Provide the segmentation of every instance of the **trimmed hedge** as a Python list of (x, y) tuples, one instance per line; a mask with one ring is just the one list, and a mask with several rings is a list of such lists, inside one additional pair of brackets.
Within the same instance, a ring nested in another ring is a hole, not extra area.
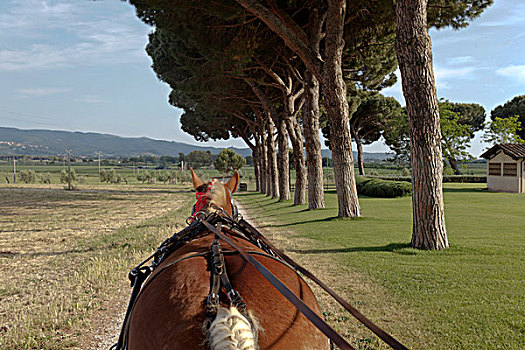
[[(460, 183), (487, 183), (487, 177), (483, 175), (444, 175), (443, 178), (443, 182)], [(384, 180), (395, 181), (400, 181), (411, 182), (411, 176), (384, 176), (379, 178)]]
[(449, 176), (444, 176), (443, 178), (443, 182), (467, 183), (486, 183), (487, 181), (487, 177), (483, 175), (484, 176), (476, 175), (478, 176), (472, 175), (451, 175)]
[(384, 180), (376, 178), (356, 177), (356, 182), (357, 190), (358, 194), (374, 197), (390, 198), (397, 197), (408, 196), (412, 194), (412, 187), (410, 183), (399, 181), (394, 181)]

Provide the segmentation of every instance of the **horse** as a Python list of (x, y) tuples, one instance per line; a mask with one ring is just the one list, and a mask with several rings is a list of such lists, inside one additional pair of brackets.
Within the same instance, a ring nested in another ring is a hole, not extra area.
[[(136, 300), (130, 315), (127, 345), (129, 350), (191, 350), (198, 349), (221, 350), (237, 350), (275, 349), (289, 350), (316, 349), (325, 350), (330, 349), (328, 338), (320, 331), (280, 293), (251, 265), (238, 254), (234, 254), (235, 249), (224, 241), (220, 242), (222, 249), (231, 253), (223, 256), (224, 268), (237, 296), (243, 301), (243, 308), (232, 302), (230, 291), (226, 292), (225, 286), (221, 286), (217, 296), (219, 305), (211, 320), (206, 313), (213, 279), (209, 256), (210, 248), (218, 240), (211, 231), (187, 242), (172, 253), (152, 272)], [(290, 266), (269, 255), (262, 249), (242, 237), (226, 232), (227, 236), (266, 267), (318, 316), (322, 317), (319, 305), (310, 287)], [(194, 216), (214, 214), (233, 217), (235, 208), (232, 198), (239, 186), (239, 175), (236, 170), (230, 179), (224, 184), (216, 180), (205, 183), (190, 169), (198, 200), (194, 208)]]

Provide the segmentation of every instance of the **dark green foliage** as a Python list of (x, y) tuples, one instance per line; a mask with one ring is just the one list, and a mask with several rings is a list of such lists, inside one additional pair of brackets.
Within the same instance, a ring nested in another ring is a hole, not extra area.
[[(400, 117), (402, 112), (401, 104), (392, 97), (386, 97), (378, 93), (367, 93), (349, 89), (349, 95), (347, 98), (349, 102), (351, 132), (354, 139), (358, 138), (361, 143), (366, 145), (378, 140), (386, 125), (391, 119), (396, 119)], [(322, 130), (325, 140), (325, 145), (330, 148), (330, 138), (329, 125), (325, 122)], [(326, 119), (326, 116), (322, 115), (323, 121)]]
[(385, 139), (385, 143), (389, 146), (391, 150), (395, 152), (394, 160), (404, 163), (410, 162), (410, 139), (408, 131), (408, 117), (406, 112), (406, 108), (402, 108), (397, 117), (389, 120), (385, 125), (382, 135)]
[(463, 28), (468, 26), (468, 21), (478, 17), (487, 8), (493, 3), (493, 0), (430, 0), (428, 7), (428, 25), (440, 29), (440, 28), (451, 27), (455, 29)]
[(212, 164), (211, 159), (211, 154), (210, 152), (198, 151), (194, 151), (185, 156), (185, 157), (184, 161), (190, 166), (194, 168), (197, 168), (211, 165)]
[(518, 121), (520, 121), (522, 128), (518, 133), (519, 138), (525, 141), (525, 95), (521, 95), (515, 97), (511, 100), (502, 105), (498, 106), (491, 111), (491, 120), (495, 121), (496, 117), (503, 118), (508, 118), (518, 116)]
[(244, 157), (235, 153), (234, 151), (229, 149), (225, 149), (220, 153), (219, 157), (215, 161), (214, 165), (216, 169), (223, 173), (229, 173), (234, 170), (238, 170), (244, 166), (246, 161)]
[[(443, 156), (458, 176), (460, 173), (456, 163), (471, 158), (467, 150), (470, 146), (470, 142), (473, 137), (475, 132), (483, 129), (483, 121), (485, 117), (485, 111), (483, 107), (476, 104), (454, 103), (442, 99), (439, 103), (439, 108), (442, 138), (442, 144)], [(383, 136), (387, 145), (396, 153), (396, 159), (402, 161), (408, 161), (410, 157), (410, 142), (408, 128), (408, 118), (405, 107), (394, 117), (388, 119), (383, 132)]]
[[(138, 18), (155, 27), (146, 50), (153, 60), (153, 68), (160, 80), (165, 81), (172, 89), (169, 99), (170, 104), (186, 110), (181, 119), (182, 129), (202, 141), (240, 136), (246, 141), (252, 137), (254, 116), (253, 107), (260, 103), (246, 83), (268, 87), (268, 79), (261, 66), (271, 67), (278, 74), (291, 68), (302, 75), (305, 68), (302, 62), (283, 44), (283, 40), (247, 10), (234, 1), (201, 2), (148, 0), (129, 0), (136, 8)], [(395, 83), (396, 78), (393, 73), (397, 66), (397, 61), (394, 48), (395, 36), (395, 4), (389, 0), (371, 1), (359, 0), (348, 3), (344, 35), (345, 44), (342, 60), (344, 76), (349, 91), (376, 92)], [(429, 5), (429, 27), (464, 27), (470, 19), (477, 17), (493, 0), (432, 0)], [(291, 27), (297, 26), (296, 34), (300, 40), (308, 40), (299, 32), (309, 33), (316, 17), (325, 15), (326, 3), (319, 1), (279, 1), (270, 3), (261, 2)], [(279, 109), (280, 91), (271, 88), (264, 92), (269, 95)], [(369, 133), (370, 138), (378, 138), (379, 132)], [(349, 101), (357, 108), (359, 101)], [(324, 55), (322, 46), (318, 55)]]
[(473, 103), (455, 103), (447, 101), (449, 110), (458, 114), (459, 116), (459, 124), (469, 126), (469, 130), (472, 136), (471, 137), (472, 139), (474, 133), (483, 129), (486, 116), (486, 112), (483, 106)]
[(520, 136), (523, 130), (522, 124), (519, 120), (519, 115), (504, 117), (503, 118), (495, 117), (489, 125), (483, 138), (487, 142), (491, 144), (508, 143), (524, 143), (525, 141)]
[(408, 196), (412, 194), (412, 188), (411, 184), (406, 182), (385, 180), (374, 178), (356, 177), (356, 183), (358, 194), (374, 197), (390, 198), (397, 197)]

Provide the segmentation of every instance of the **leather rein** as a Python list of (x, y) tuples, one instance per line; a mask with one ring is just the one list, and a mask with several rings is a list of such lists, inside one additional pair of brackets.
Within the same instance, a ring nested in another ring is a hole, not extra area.
[[(301, 300), (270, 271), (252, 255), (264, 255), (279, 261), (315, 282), (358, 320), (392, 348), (396, 350), (407, 350), (406, 347), (371, 321), (307, 270), (298, 264), (276, 247), (263, 235), (243, 218), (232, 218), (222, 209), (215, 213), (198, 215), (194, 213), (191, 217), (192, 221), (189, 226), (169, 238), (161, 244), (155, 253), (131, 270), (129, 278), (133, 287), (128, 308), (124, 320), (118, 342), (109, 349), (123, 350), (127, 349), (127, 341), (129, 329), (129, 320), (132, 309), (142, 291), (151, 283), (152, 279), (168, 268), (181, 260), (211, 254), (211, 260), (215, 259), (212, 265), (220, 262), (221, 269), (225, 266), (223, 260), (219, 261), (220, 255), (213, 253), (213, 246), (217, 247), (219, 241), (222, 240), (235, 250), (221, 253), (238, 254), (264, 277), (291, 303), (311, 322), (335, 344), (342, 350), (356, 350), (348, 342)], [(210, 232), (216, 236), (210, 252), (200, 253), (182, 258), (162, 267), (160, 272), (148, 279), (151, 272), (174, 251), (189, 241), (202, 236)], [(265, 253), (246, 250), (235, 242), (229, 235), (240, 236), (262, 249)], [(209, 318), (213, 317), (213, 309), (217, 306), (215, 296), (209, 297), (218, 291), (216, 283), (212, 283), (207, 303), (206, 313)], [(233, 288), (228, 289), (228, 284), (223, 284), (233, 305), (239, 306), (243, 313), (245, 306), (243, 301)], [(221, 281), (228, 283), (227, 276), (219, 274), (217, 278)], [(143, 265), (153, 259), (150, 266)], [(146, 285), (142, 286), (146, 280)]]

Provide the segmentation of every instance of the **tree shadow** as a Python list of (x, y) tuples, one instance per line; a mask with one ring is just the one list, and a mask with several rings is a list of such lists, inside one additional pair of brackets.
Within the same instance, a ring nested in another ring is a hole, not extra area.
[[(297, 253), (308, 254), (340, 253), (363, 252), (388, 252), (405, 255), (416, 255), (417, 251), (414, 249), (412, 249), (409, 243), (392, 243), (382, 246), (353, 247), (344, 248), (316, 249), (290, 250)], [(409, 251), (405, 249), (410, 248)]]
[[(284, 224), (272, 224), (265, 226), (268, 227), (283, 227), (294, 226), (302, 224), (314, 223), (325, 222), (329, 222), (339, 220), (345, 220), (334, 215), (334, 217), (329, 217), (320, 219), (310, 220), (295, 222)], [(277, 214), (273, 216), (279, 216)]]
[(496, 192), (490, 191), (489, 192), (487, 188), (450, 188), (444, 187), (443, 190), (444, 193), (450, 192), (451, 193), (498, 193)]

